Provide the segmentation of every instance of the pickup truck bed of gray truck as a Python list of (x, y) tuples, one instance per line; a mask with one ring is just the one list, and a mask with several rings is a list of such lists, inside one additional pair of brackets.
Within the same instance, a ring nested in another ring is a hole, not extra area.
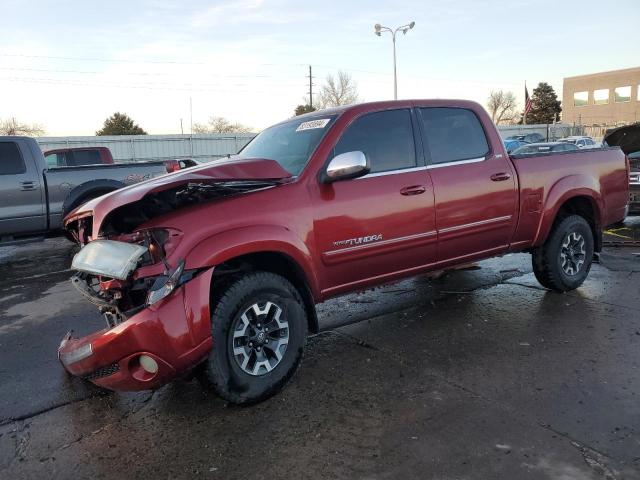
[(130, 184), (167, 174), (167, 165), (163, 161), (105, 165), (90, 165), (71, 167), (48, 168), (43, 155), (36, 141), (32, 138), (24, 137), (0, 136), (0, 244), (13, 242), (32, 237), (61, 232), (63, 216), (87, 201)]

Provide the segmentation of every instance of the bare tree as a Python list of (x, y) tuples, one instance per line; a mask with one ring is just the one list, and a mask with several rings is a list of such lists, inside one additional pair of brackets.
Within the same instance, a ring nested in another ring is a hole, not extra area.
[(491, 90), (487, 103), (488, 110), (495, 124), (499, 124), (502, 122), (506, 122), (513, 121), (517, 114), (516, 110), (517, 104), (515, 95), (511, 92), (505, 92), (502, 90), (495, 91)]
[(320, 89), (317, 103), (320, 108), (325, 108), (356, 103), (360, 101), (357, 90), (357, 86), (349, 74), (343, 71), (339, 71), (336, 78), (330, 74), (327, 76), (326, 81)]
[(14, 117), (2, 120), (0, 120), (0, 135), (19, 136), (41, 136), (45, 134), (45, 131), (41, 125), (35, 124), (28, 124), (20, 122)]
[(250, 127), (237, 123), (232, 123), (223, 117), (210, 117), (206, 124), (197, 123), (193, 125), (193, 132), (201, 134), (212, 133), (248, 133), (252, 130)]

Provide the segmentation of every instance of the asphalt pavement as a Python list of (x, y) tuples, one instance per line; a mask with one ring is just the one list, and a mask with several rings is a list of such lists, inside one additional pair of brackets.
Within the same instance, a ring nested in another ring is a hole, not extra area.
[(640, 479), (640, 255), (640, 245), (628, 240), (640, 230), (640, 222), (631, 222), (625, 229), (609, 232), (607, 246), (582, 289), (564, 295), (546, 291), (534, 281), (528, 254), (506, 255), (434, 277), (423, 276), (325, 302), (318, 309), (323, 332), (309, 339), (307, 353), (300, 371), (282, 393), (259, 405), (242, 408), (230, 406), (193, 379), (180, 379), (154, 392), (108, 393), (64, 374), (55, 352), (62, 336), (72, 328), (79, 336), (103, 327), (102, 317), (70, 286), (68, 269), (75, 247), (61, 238), (22, 246), (0, 248), (0, 478), (282, 478), (559, 479)]

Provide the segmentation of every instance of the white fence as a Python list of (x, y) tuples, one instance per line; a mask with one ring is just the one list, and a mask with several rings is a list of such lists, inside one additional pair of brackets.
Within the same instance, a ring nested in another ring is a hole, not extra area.
[(253, 138), (254, 134), (211, 134), (181, 135), (146, 135), (124, 136), (88, 136), (66, 137), (41, 137), (36, 139), (42, 151), (64, 148), (95, 146), (105, 147), (109, 148), (116, 162), (127, 162), (176, 159), (191, 159), (201, 162), (208, 161), (236, 153)]
[[(109, 148), (116, 162), (127, 162), (176, 159), (192, 159), (202, 163), (236, 153), (253, 138), (255, 134), (239, 134), (153, 135), (115, 136), (40, 137), (36, 139), (40, 147), (44, 151), (63, 148), (98, 146)], [(572, 135), (580, 135), (585, 134), (584, 127), (566, 124), (530, 125), (497, 126), (502, 138), (520, 134), (539, 133), (548, 141), (552, 141)]]

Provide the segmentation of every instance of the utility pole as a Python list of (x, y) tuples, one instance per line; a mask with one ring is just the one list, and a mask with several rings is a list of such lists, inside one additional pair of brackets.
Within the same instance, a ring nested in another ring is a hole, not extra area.
[(313, 66), (309, 65), (309, 76), (308, 74), (309, 82), (309, 105), (312, 109), (313, 107), (313, 85), (312, 81), (314, 77), (312, 75), (312, 67)]
[(193, 114), (192, 101), (192, 97), (189, 98), (190, 108), (190, 134), (193, 134)]

